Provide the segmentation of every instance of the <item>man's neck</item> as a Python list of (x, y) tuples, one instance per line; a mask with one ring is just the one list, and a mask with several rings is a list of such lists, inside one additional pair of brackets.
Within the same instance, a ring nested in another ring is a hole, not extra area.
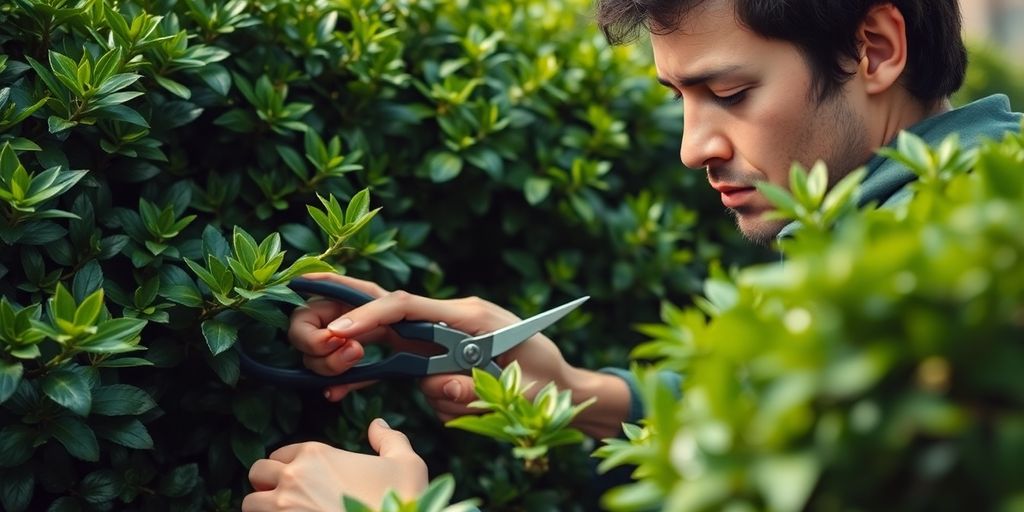
[(927, 105), (923, 104), (904, 91), (905, 98), (890, 103), (885, 114), (885, 123), (880, 138), (876, 139), (877, 147), (882, 147), (887, 145), (896, 138), (899, 133), (924, 120), (948, 111), (953, 108), (947, 97)]

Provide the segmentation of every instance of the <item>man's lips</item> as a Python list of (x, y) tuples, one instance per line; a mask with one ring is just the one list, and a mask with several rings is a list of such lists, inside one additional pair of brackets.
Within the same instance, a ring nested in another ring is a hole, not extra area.
[(733, 209), (740, 207), (750, 199), (756, 191), (756, 188), (751, 186), (718, 184), (712, 184), (712, 187), (721, 194), (721, 199), (724, 206)]

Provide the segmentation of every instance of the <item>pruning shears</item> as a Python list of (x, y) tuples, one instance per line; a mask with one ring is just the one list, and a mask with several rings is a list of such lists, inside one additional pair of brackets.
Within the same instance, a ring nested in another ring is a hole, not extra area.
[[(305, 369), (289, 369), (270, 366), (257, 361), (240, 349), (240, 363), (243, 370), (258, 378), (288, 387), (319, 389), (333, 385), (392, 378), (415, 377), (448, 373), (467, 373), (473, 368), (479, 368), (497, 376), (502, 369), (493, 359), (507, 352), (532, 336), (553, 324), (590, 298), (582, 297), (490, 333), (479, 335), (471, 335), (438, 322), (416, 321), (402, 321), (388, 326), (403, 338), (437, 344), (448, 350), (444, 353), (432, 356), (427, 356), (406, 352), (398, 352), (379, 362), (358, 364), (338, 376), (322, 376)], [(375, 299), (359, 291), (335, 282), (297, 278), (289, 282), (289, 288), (302, 295), (314, 295), (342, 302), (357, 307)]]

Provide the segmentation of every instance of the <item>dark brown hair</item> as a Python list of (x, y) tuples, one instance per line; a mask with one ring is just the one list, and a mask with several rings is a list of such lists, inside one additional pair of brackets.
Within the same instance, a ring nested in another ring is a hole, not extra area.
[[(891, 4), (901, 11), (907, 23), (908, 61), (901, 83), (924, 105), (948, 97), (962, 85), (967, 63), (966, 51), (961, 36), (961, 16), (957, 0), (733, 0), (739, 21), (761, 36), (790, 42), (797, 46), (809, 63), (820, 98), (826, 99), (839, 90), (851, 75), (844, 67), (844, 63), (858, 60), (859, 50), (855, 33), (871, 8), (877, 5)], [(597, 16), (599, 25), (611, 43), (620, 43), (635, 39), (644, 29), (658, 33), (668, 33), (676, 29), (686, 16), (704, 4), (706, 0), (597, 0)]]

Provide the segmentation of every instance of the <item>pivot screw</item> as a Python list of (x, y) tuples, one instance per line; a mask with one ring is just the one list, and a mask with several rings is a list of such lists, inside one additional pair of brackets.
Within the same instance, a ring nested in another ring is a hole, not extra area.
[(475, 343), (471, 343), (466, 345), (463, 349), (463, 355), (467, 362), (475, 366), (480, 360), (481, 356), (481, 351), (479, 346)]

